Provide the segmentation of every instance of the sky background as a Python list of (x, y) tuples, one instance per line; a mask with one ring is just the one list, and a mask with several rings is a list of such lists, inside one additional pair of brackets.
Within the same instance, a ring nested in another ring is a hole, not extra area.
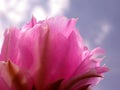
[(75, 18), (79, 18), (77, 24), (77, 28), (78, 28), (81, 35), (84, 39), (85, 43), (92, 49), (98, 46), (100, 46), (106, 50), (106, 57), (104, 61), (104, 62), (110, 69), (110, 71), (105, 75), (105, 79), (101, 81), (99, 85), (93, 89), (96, 90), (120, 90), (120, 64), (120, 16), (120, 0), (0, 0), (0, 46), (1, 46), (3, 39), (3, 33), (5, 29), (11, 26), (16, 26), (20, 27), (31, 19), (31, 16), (34, 15), (38, 20), (42, 20), (46, 18), (46, 17), (50, 17), (60, 15), (64, 15), (70, 18), (75, 17)]

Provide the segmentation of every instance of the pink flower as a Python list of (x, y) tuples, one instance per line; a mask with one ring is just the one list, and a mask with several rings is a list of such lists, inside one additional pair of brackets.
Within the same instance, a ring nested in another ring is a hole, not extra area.
[(108, 71), (108, 69), (104, 66), (100, 66), (100, 64), (103, 58), (99, 57), (99, 55), (103, 54), (104, 51), (100, 48), (98, 47), (91, 51), (84, 45), (81, 37), (77, 30), (76, 31), (75, 25), (77, 20), (73, 18), (74, 19), (68, 19), (65, 17), (58, 17), (50, 18), (46, 20), (37, 22), (35, 18), (33, 17), (31, 21), (23, 27), (20, 30), (14, 27), (7, 29), (5, 33), (5, 37), (0, 57), (0, 85), (1, 89), (6, 90), (86, 90), (91, 87), (95, 85), (101, 79), (99, 78), (103, 78), (103, 73)]

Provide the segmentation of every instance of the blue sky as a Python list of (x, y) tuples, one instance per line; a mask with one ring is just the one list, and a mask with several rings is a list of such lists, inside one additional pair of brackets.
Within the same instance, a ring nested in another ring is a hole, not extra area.
[(70, 18), (75, 17), (75, 18), (79, 18), (77, 24), (77, 28), (79, 29), (80, 33), (84, 39), (86, 44), (92, 49), (96, 47), (96, 46), (100, 46), (106, 50), (106, 58), (104, 62), (106, 65), (110, 67), (110, 71), (105, 75), (105, 79), (100, 82), (100, 84), (93, 90), (120, 90), (120, 85), (119, 87), (120, 80), (119, 75), (120, 77), (120, 69), (119, 71), (120, 65), (120, 52), (120, 42), (119, 38), (120, 30), (120, 5), (120, 0), (20, 0), (19, 2), (16, 0), (1, 0), (0, 7), (0, 45), (1, 45), (3, 38), (2, 34), (3, 34), (4, 29), (11, 26), (16, 26), (16, 25), (20, 27), (31, 18), (32, 14), (40, 20), (45, 18), (48, 17), (59, 15), (64, 15)]

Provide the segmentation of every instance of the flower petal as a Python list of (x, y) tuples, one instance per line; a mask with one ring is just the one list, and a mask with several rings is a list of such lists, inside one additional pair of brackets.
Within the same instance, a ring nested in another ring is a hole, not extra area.
[(4, 35), (5, 39), (4, 40), (2, 49), (1, 54), (0, 60), (5, 60), (3, 61), (8, 60), (9, 60), (9, 59), (13, 61), (14, 63), (18, 63), (17, 62), (19, 56), (19, 52), (18, 48), (19, 50), (18, 46), (19, 36), (19, 32), (20, 32), (17, 28), (11, 27), (10, 29), (6, 30), (6, 31)]

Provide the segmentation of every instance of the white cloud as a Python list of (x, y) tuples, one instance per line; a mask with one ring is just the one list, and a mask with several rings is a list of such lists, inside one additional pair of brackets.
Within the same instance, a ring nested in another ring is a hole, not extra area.
[(67, 10), (69, 7), (69, 0), (49, 0), (48, 5), (50, 9), (49, 8), (49, 12), (50, 16), (58, 15), (59, 14), (63, 14), (65, 10)]
[[(35, 4), (33, 4), (32, 0), (20, 0), (18, 3), (18, 0), (1, 0), (0, 5), (0, 14), (5, 17), (6, 17), (7, 21), (12, 25), (17, 25), (21, 23), (26, 19), (24, 18), (28, 18), (28, 16), (30, 17), (32, 13), (38, 20), (47, 19), (45, 18), (49, 16), (49, 17), (53, 16), (52, 17), (57, 15), (61, 15), (64, 14), (64, 13), (67, 9), (68, 11), (69, 5), (70, 0), (47, 0), (46, 3), (45, 2), (47, 8), (45, 10), (42, 5), (38, 5), (37, 3)], [(40, 0), (36, 0), (39, 2), (40, 2)]]
[(106, 37), (110, 32), (112, 27), (111, 28), (111, 24), (107, 22), (104, 22), (99, 25), (100, 26), (100, 30), (102, 31), (98, 32), (98, 34), (95, 40), (96, 45), (97, 44), (101, 44)]
[(19, 22), (22, 22), (22, 16), (20, 14), (13, 12), (15, 11), (11, 11), (7, 14), (10, 14), (7, 16), (7, 20), (8, 18), (11, 23), (12, 21), (11, 25), (12, 24), (14, 25), (19, 24)]
[(33, 12), (33, 14), (37, 19), (38, 20), (44, 20), (47, 16), (47, 14), (44, 9), (40, 6), (35, 6), (33, 9), (32, 14)]
[(3, 12), (7, 11), (6, 10), (5, 5), (6, 7), (5, 0), (1, 0), (0, 3), (0, 13)]
[[(38, 5), (37, 3), (35, 4), (33, 4), (32, 0), (20, 0), (18, 3), (18, 0), (1, 0), (0, 5), (0, 14), (5, 17), (6, 17), (6, 18), (10, 24), (15, 25), (17, 25), (23, 22), (23, 20), (26, 20), (24, 19), (29, 17), (28, 16), (30, 17), (32, 13), (37, 19), (38, 17), (38, 20), (42, 19), (46, 19), (46, 17), (49, 17), (47, 16), (51, 17), (52, 15), (52, 17), (57, 15), (61, 15), (64, 14), (65, 11), (69, 8), (69, 4), (70, 0), (47, 0), (46, 3), (44, 3), (48, 9), (44, 9), (42, 5)], [(39, 2), (40, 2), (40, 0), (36, 0)]]
[(39, 5), (40, 6), (35, 6), (32, 11), (33, 15), (36, 17), (37, 17), (38, 20), (42, 20), (47, 18), (48, 17), (52, 17), (58, 15), (63, 15), (66, 10), (68, 10), (69, 6), (69, 4), (70, 0), (48, 0), (47, 4), (48, 10), (44, 9), (43, 8), (43, 7)]
[(9, 23), (8, 22), (12, 25), (17, 25), (21, 23), (24, 19), (25, 16), (27, 12), (26, 11), (28, 8), (28, 1), (26, 0), (20, 0), (18, 3), (18, 0), (8, 0), (10, 1), (6, 0), (1, 0), (0, 3), (0, 12), (1, 16), (7, 19), (7, 22), (5, 23)]

